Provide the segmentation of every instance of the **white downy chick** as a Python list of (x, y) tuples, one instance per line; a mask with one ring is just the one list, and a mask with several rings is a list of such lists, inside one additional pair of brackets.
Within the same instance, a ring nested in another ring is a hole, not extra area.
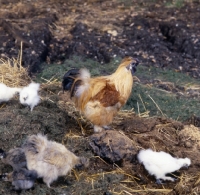
[(19, 88), (12, 88), (7, 86), (3, 83), (0, 83), (0, 103), (2, 102), (6, 102), (10, 100), (16, 93), (21, 93), (19, 92), (23, 89)]
[(154, 175), (157, 180), (156, 183), (161, 184), (162, 184), (161, 179), (164, 180), (175, 181), (175, 179), (169, 176), (166, 176), (166, 174), (174, 172), (178, 170), (182, 167), (187, 167), (191, 164), (191, 160), (188, 158), (175, 158), (171, 156), (171, 155), (167, 153), (162, 151), (158, 152), (153, 151), (150, 149), (146, 149), (148, 150), (142, 150), (138, 153), (137, 157), (140, 163), (142, 163), (147, 171), (148, 171), (150, 175)]
[(23, 88), (20, 93), (20, 102), (21, 104), (30, 106), (31, 110), (32, 111), (35, 106), (39, 103), (40, 99), (39, 94), (38, 96), (38, 92), (40, 85), (41, 84), (35, 83), (30, 83), (28, 86)]
[(76, 156), (75, 154), (71, 152), (63, 145), (59, 143), (53, 141), (49, 141), (46, 136), (44, 136), (40, 134), (36, 135), (29, 136), (23, 146), (25, 152), (27, 163), (27, 168), (30, 170), (36, 170), (38, 177), (44, 178), (43, 179), (43, 181), (47, 184), (48, 188), (52, 182), (56, 180), (59, 176), (63, 176), (67, 174), (71, 169), (75, 167), (79, 167), (82, 165), (87, 166), (88, 164), (88, 159), (81, 157)]

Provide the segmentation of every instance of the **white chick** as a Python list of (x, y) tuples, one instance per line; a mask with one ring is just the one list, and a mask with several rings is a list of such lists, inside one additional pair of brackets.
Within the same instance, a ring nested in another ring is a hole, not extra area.
[(29, 170), (22, 168), (18, 170), (14, 170), (13, 172), (9, 173), (5, 173), (1, 175), (0, 176), (1, 179), (5, 181), (10, 181), (14, 187), (15, 190), (26, 190), (32, 188), (34, 185), (34, 183), (37, 178), (37, 172), (34, 170)]
[(49, 188), (50, 184), (58, 178), (58, 176), (63, 176), (67, 174), (70, 170), (76, 166), (83, 165), (81, 164), (87, 165), (88, 161), (84, 158), (82, 157), (78, 157), (67, 149), (65, 146), (59, 143), (52, 141), (47, 140), (47, 137), (40, 134), (36, 135), (33, 135), (28, 137), (28, 138), (23, 146), (25, 153), (27, 161), (27, 168), (30, 170), (36, 170), (39, 178), (40, 176)]
[(31, 110), (32, 111), (35, 106), (39, 103), (40, 99), (39, 94), (38, 96), (38, 92), (40, 85), (41, 84), (35, 83), (30, 83), (28, 86), (23, 88), (20, 93), (20, 102), (21, 104), (30, 106)]
[(175, 179), (166, 175), (167, 173), (171, 173), (178, 170), (182, 167), (187, 167), (191, 164), (191, 160), (188, 158), (175, 158), (171, 156), (171, 155), (167, 153), (162, 151), (158, 152), (153, 151), (150, 149), (146, 149), (148, 150), (142, 150), (138, 153), (137, 157), (140, 163), (142, 163), (147, 171), (148, 171), (150, 175), (154, 175), (157, 180), (156, 183), (161, 184), (162, 184), (161, 179), (164, 180), (175, 181)]
[(22, 89), (20, 88), (13, 88), (9, 87), (2, 83), (0, 83), (0, 103), (2, 102), (6, 102), (10, 100), (15, 94), (20, 92)]
[(24, 151), (22, 148), (15, 148), (13, 149), (12, 149), (7, 152), (3, 151), (5, 150), (0, 149), (0, 158), (1, 158), (3, 163), (6, 164), (12, 165), (13, 169), (17, 170), (21, 168), (26, 167), (26, 159)]

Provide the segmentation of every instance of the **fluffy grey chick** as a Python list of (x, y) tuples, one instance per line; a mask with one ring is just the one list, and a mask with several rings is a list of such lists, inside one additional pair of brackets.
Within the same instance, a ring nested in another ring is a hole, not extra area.
[(156, 183), (161, 184), (162, 184), (161, 179), (164, 180), (175, 181), (175, 179), (169, 176), (166, 176), (166, 174), (174, 172), (178, 170), (183, 167), (187, 167), (191, 164), (191, 160), (188, 158), (175, 158), (171, 156), (171, 155), (167, 153), (162, 151), (158, 152), (153, 151), (150, 149), (146, 149), (148, 150), (142, 150), (138, 153), (137, 157), (140, 163), (142, 163), (147, 171), (148, 171), (150, 175), (154, 175), (155, 176), (157, 180)]
[(46, 136), (40, 134), (36, 135), (33, 135), (28, 137), (23, 147), (24, 148), (27, 161), (27, 168), (30, 170), (36, 170), (39, 178), (40, 176), (49, 188), (50, 184), (54, 181), (60, 176), (64, 176), (65, 175), (73, 168), (77, 165), (78, 166), (82, 165), (83, 163), (87, 164), (88, 161), (75, 155), (75, 154), (71, 152), (63, 145), (59, 143), (53, 141), (49, 141)]
[(34, 183), (37, 177), (37, 172), (34, 170), (28, 170), (24, 168), (22, 168), (18, 170), (14, 170), (13, 172), (7, 174), (7, 173), (1, 175), (2, 180), (12, 182), (12, 186), (13, 185), (15, 190), (24, 190), (31, 189), (34, 185)]
[(2, 149), (0, 149), (0, 158), (1, 158), (3, 163), (6, 164), (12, 165), (13, 169), (18, 170), (18, 169), (26, 167), (27, 163), (26, 162), (26, 157), (23, 149), (21, 148), (16, 148), (12, 149), (7, 152), (6, 152)]

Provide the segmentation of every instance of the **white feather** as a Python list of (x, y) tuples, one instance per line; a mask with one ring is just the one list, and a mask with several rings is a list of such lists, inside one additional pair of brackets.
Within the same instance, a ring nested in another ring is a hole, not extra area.
[(15, 94), (20, 92), (22, 89), (20, 88), (13, 88), (9, 87), (2, 83), (0, 83), (0, 103), (2, 102), (6, 102), (10, 100)]
[(146, 149), (148, 150), (141, 150), (137, 156), (140, 163), (142, 163), (147, 171), (148, 171), (150, 175), (153, 175), (157, 178), (155, 179), (160, 179), (174, 181), (173, 177), (165, 176), (167, 173), (171, 173), (178, 170), (182, 167), (184, 166), (188, 166), (191, 164), (191, 160), (188, 158), (175, 158), (171, 156), (171, 155), (167, 153), (162, 151), (158, 152), (153, 151), (150, 149)]
[(80, 78), (83, 79), (89, 79), (91, 76), (89, 70), (85, 69), (87, 68), (83, 68), (81, 69), (80, 70)]
[(36, 83), (32, 83), (28, 85), (29, 86), (23, 88), (20, 93), (20, 102), (21, 104), (30, 106), (31, 110), (32, 111), (35, 106), (39, 103), (40, 99), (39, 94), (38, 96), (38, 92), (40, 85), (41, 84)]
[(80, 85), (77, 90), (75, 94), (76, 97), (80, 97), (83, 92), (89, 89), (89, 85), (90, 87), (88, 80), (89, 82), (90, 77), (91, 77), (90, 73), (87, 69), (83, 68), (84, 69), (80, 69), (80, 77), (84, 82), (84, 84)]

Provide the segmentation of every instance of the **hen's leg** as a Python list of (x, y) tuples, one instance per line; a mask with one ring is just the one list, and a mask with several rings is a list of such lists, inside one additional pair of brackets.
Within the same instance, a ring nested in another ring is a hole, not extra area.
[(100, 126), (94, 125), (94, 131), (95, 133), (99, 133), (103, 131), (105, 129)]

